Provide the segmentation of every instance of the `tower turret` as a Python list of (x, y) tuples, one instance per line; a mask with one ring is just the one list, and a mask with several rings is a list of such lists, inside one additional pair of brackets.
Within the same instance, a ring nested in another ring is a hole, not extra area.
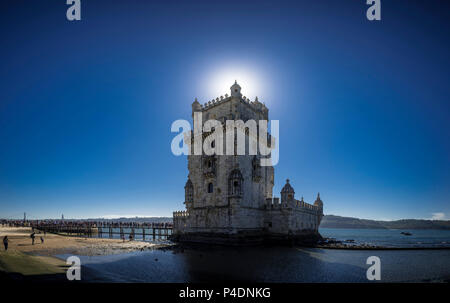
[(294, 189), (292, 187), (289, 182), (289, 179), (287, 179), (285, 184), (280, 193), (281, 195), (281, 202), (282, 204), (294, 201), (294, 197), (295, 193)]
[(235, 83), (230, 87), (231, 91), (231, 96), (237, 97), (241, 98), (242, 96), (241, 91), (241, 87), (238, 83), (237, 85), (237, 81), (235, 81)]
[(316, 200), (315, 199), (314, 205), (319, 207), (319, 209), (323, 209), (323, 202), (320, 198), (320, 193), (318, 193)]
[(196, 97), (195, 100), (192, 104), (192, 115), (195, 112), (200, 112), (202, 110), (201, 105), (198, 101)]

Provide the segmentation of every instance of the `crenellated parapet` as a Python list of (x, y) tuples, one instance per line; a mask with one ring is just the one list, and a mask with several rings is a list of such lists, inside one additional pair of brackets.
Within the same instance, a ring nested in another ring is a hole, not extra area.
[(303, 197), (302, 200), (295, 200), (295, 207), (298, 208), (302, 208), (314, 211), (319, 211), (319, 207), (316, 206), (308, 203), (304, 201), (303, 202)]
[(202, 112), (206, 111), (214, 107), (227, 102), (233, 99), (238, 99), (243, 103), (249, 106), (252, 110), (261, 112), (267, 114), (268, 110), (264, 103), (260, 103), (257, 96), (254, 101), (250, 100), (248, 97), (244, 96), (240, 93), (240, 87), (236, 82), (231, 88), (231, 95), (226, 94), (206, 102), (203, 105), (198, 102), (197, 97), (192, 105), (193, 111)]
[(288, 207), (293, 210), (305, 210), (317, 212), (322, 212), (321, 208), (315, 205), (307, 203), (303, 199), (302, 197), (302, 200), (294, 200), (294, 203), (280, 203), (280, 198), (275, 197), (273, 198), (266, 198), (266, 209), (280, 209)]
[(266, 198), (266, 209), (281, 209), (281, 207), (280, 198), (276, 197), (272, 197), (274, 198)]
[[(196, 107), (196, 111), (205, 111), (231, 100), (233, 98), (231, 97), (226, 94), (225, 97), (221, 96), (204, 103), (203, 105), (199, 103), (199, 106)], [(243, 96), (239, 99), (245, 104), (246, 104), (256, 111), (260, 111), (264, 112), (268, 111), (267, 106), (266, 108), (265, 104), (259, 102), (257, 96), (254, 101), (252, 101), (248, 98), (245, 96)]]
[(189, 213), (186, 211), (175, 211), (174, 213), (173, 211), (173, 216), (174, 218), (187, 217), (189, 216)]
[(218, 97), (207, 102), (202, 105), (201, 106), (201, 111), (204, 111), (209, 109), (213, 107), (231, 100), (231, 97), (228, 96), (228, 94), (226, 94), (225, 97), (223, 96)]

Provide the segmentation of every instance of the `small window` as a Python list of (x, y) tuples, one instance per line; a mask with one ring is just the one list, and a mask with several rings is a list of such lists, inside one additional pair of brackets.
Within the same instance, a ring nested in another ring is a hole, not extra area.
[(215, 146), (215, 141), (212, 141), (211, 144), (211, 148), (214, 148)]
[(212, 162), (210, 161), (208, 161), (208, 168), (211, 168), (212, 164)]
[(210, 183), (208, 185), (208, 193), (212, 193), (213, 191), (213, 185), (214, 184)]
[(234, 181), (234, 187), (238, 187), (239, 186), (239, 182), (238, 181)]

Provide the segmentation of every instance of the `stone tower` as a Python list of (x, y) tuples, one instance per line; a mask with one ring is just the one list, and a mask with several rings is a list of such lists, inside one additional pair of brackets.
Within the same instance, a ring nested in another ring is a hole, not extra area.
[[(230, 120), (241, 123), (245, 137), (245, 153), (229, 155), (212, 154), (188, 155), (188, 175), (185, 186), (185, 201), (186, 211), (174, 212), (174, 236), (180, 240), (200, 242), (218, 242), (242, 237), (247, 240), (251, 238), (260, 240), (272, 230), (287, 234), (290, 227), (276, 222), (285, 220), (286, 216), (296, 215), (291, 211), (300, 204), (294, 197), (295, 193), (288, 180), (281, 193), (281, 204), (289, 207), (291, 213), (285, 212), (281, 213), (277, 204), (279, 199), (272, 196), (272, 191), (274, 184), (274, 170), (272, 166), (260, 166), (260, 154), (253, 155), (248, 152), (253, 133), (249, 131), (248, 127), (252, 121), (269, 120), (267, 107), (256, 98), (252, 101), (242, 95), (241, 87), (236, 81), (230, 88), (231, 95), (214, 99), (202, 105), (196, 99), (192, 104), (192, 117), (201, 115), (202, 126), (209, 120), (217, 120), (221, 129), (226, 129), (226, 121)], [(191, 132), (192, 145), (197, 136), (201, 136), (201, 142), (213, 147), (219, 143), (206, 141), (211, 132), (199, 134)], [(226, 149), (226, 141), (224, 135), (223, 142), (224, 151)], [(318, 211), (318, 207), (308, 204), (313, 209)], [(236, 147), (232, 143), (232, 147), (236, 152)]]

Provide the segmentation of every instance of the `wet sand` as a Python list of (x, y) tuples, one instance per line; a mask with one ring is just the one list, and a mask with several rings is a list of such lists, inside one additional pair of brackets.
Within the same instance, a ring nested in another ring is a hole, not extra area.
[[(48, 233), (36, 233), (35, 243), (33, 246), (30, 236), (31, 232), (31, 228), (21, 227), (0, 227), (0, 237), (3, 241), (3, 236), (8, 236), (9, 242), (9, 246), (7, 251), (4, 250), (3, 242), (1, 243), (0, 256), (0, 266), (1, 278), (23, 278), (41, 276), (51, 280), (56, 279), (65, 278), (64, 272), (67, 267), (64, 261), (53, 256), (65, 254), (74, 255), (93, 256), (119, 254), (135, 251), (141, 251), (153, 249), (161, 246), (156, 244), (134, 241), (124, 241), (117, 239), (109, 239), (89, 238), (57, 235)], [(41, 243), (40, 237), (44, 237), (44, 243)]]
[[(84, 255), (88, 256), (97, 255), (104, 255), (118, 253), (123, 253), (129, 251), (151, 249), (157, 247), (158, 245), (150, 243), (135, 241), (123, 241), (119, 239), (112, 239), (90, 238), (70, 236), (64, 236), (52, 234), (36, 233), (35, 243), (33, 246), (30, 236), (31, 232), (31, 228), (4, 227), (0, 227), (0, 237), (3, 238), (6, 234), (9, 239), (9, 249), (13, 250), (17, 250), (24, 253), (29, 253), (46, 256), (52, 256), (58, 254), (66, 254), (71, 253), (77, 255)], [(44, 243), (41, 243), (40, 237), (44, 237)]]

